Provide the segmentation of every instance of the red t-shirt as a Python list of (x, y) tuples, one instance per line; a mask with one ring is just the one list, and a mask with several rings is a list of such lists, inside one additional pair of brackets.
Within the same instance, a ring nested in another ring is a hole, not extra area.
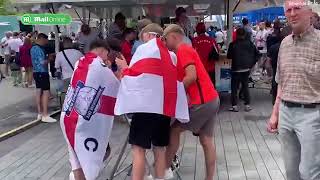
[(232, 39), (234, 42), (237, 38), (237, 34), (235, 29), (232, 34)]
[(121, 52), (124, 57), (126, 60), (129, 65), (132, 58), (132, 53), (131, 55), (132, 49), (132, 44), (129, 42), (125, 40), (124, 42), (123, 40), (121, 47), (122, 51)]
[(182, 44), (178, 49), (176, 55), (177, 53), (178, 64), (177, 62), (178, 79), (183, 79), (185, 75), (185, 68), (190, 65), (195, 65), (197, 73), (197, 81), (190, 85), (186, 90), (189, 97), (189, 102), (191, 105), (195, 105), (204, 104), (209, 102), (212, 101), (218, 97), (218, 94), (214, 87), (214, 86), (200, 59), (200, 58), (195, 49), (186, 44)]
[(219, 53), (218, 47), (214, 38), (209, 37), (205, 35), (201, 35), (193, 39), (192, 44), (195, 49), (199, 55), (202, 62), (207, 72), (213, 72), (215, 71), (214, 60), (209, 60), (209, 55), (210, 53), (213, 49), (215, 47)]

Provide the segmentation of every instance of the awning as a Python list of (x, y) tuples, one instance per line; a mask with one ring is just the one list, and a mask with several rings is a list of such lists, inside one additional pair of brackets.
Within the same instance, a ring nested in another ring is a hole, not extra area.
[[(12, 0), (19, 6), (32, 6), (38, 4), (47, 4), (54, 3), (62, 5), (62, 4), (66, 4), (78, 7), (82, 7), (95, 9), (106, 9), (109, 11), (115, 8), (119, 8), (124, 11), (130, 12), (131, 11), (135, 11), (139, 8), (145, 8), (152, 9), (151, 13), (155, 13), (161, 15), (172, 16), (177, 6), (187, 7), (188, 11), (188, 14), (197, 15), (204, 15), (202, 14), (211, 15), (220, 15), (225, 13), (225, 6), (226, 0), (22, 0)], [(279, 5), (275, 2), (281, 2), (278, 0), (242, 0), (235, 12), (241, 12), (270, 6)], [(230, 4), (234, 6), (239, 0), (230, 0)], [(100, 11), (102, 10), (95, 10)]]

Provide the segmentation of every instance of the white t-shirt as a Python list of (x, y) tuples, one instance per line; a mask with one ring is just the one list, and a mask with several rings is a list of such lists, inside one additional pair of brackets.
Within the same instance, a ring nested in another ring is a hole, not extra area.
[(216, 35), (216, 42), (219, 43), (223, 43), (224, 41), (224, 36), (223, 32), (219, 31), (217, 31), (215, 35)]
[(3, 55), (10, 55), (10, 51), (8, 46), (8, 42), (10, 39), (11, 38), (3, 37), (0, 44), (2, 44), (0, 45), (5, 47), (0, 49), (3, 49), (1, 50), (2, 52), (0, 54), (2, 55), (3, 52)]
[(23, 41), (19, 38), (12, 38), (14, 39), (10, 39), (8, 42), (8, 46), (10, 50), (17, 52), (19, 52), (19, 50), (20, 46), (24, 45), (23, 44)]
[(255, 39), (256, 37), (256, 46), (259, 47), (263, 47), (261, 48), (265, 49), (267, 44), (266, 45), (267, 35), (268, 32), (265, 30), (259, 30), (257, 33)]
[[(62, 71), (62, 75), (63, 79), (67, 79), (72, 77), (73, 71), (65, 57), (62, 52), (57, 53), (55, 61), (55, 68)], [(64, 51), (70, 62), (73, 66), (74, 68), (76, 63), (82, 56), (83, 58), (83, 54), (79, 51), (75, 49), (66, 49), (68, 50), (64, 50)]]

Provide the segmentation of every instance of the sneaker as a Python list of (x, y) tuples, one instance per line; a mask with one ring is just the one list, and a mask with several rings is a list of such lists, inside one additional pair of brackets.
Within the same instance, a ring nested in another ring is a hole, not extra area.
[(57, 122), (57, 120), (53, 118), (52, 118), (49, 116), (45, 117), (42, 117), (42, 120), (41, 121), (45, 123), (53, 123)]
[(42, 116), (43, 115), (39, 114), (38, 113), (37, 120), (42, 120)]
[(248, 112), (249, 112), (253, 109), (248, 105), (245, 106), (245, 111)]
[(165, 175), (164, 179), (167, 180), (173, 179), (174, 178), (174, 174), (171, 168), (170, 168), (165, 171)]
[(173, 171), (177, 171), (180, 167), (180, 159), (178, 155), (175, 155), (175, 156), (172, 162), (171, 169)]
[(238, 106), (232, 106), (233, 107), (229, 108), (229, 111), (235, 112), (239, 112), (239, 110)]
[(32, 85), (28, 85), (28, 88), (36, 88), (36, 87), (33, 83)]
[(69, 175), (69, 180), (75, 180), (75, 178), (73, 172), (71, 171)]
[(151, 175), (146, 176), (148, 175), (145, 175), (144, 180), (154, 180), (153, 176), (150, 174)]

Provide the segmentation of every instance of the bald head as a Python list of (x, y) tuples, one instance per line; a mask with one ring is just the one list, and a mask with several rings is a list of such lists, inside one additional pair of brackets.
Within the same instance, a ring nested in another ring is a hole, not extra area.
[(309, 28), (311, 23), (310, 22), (312, 15), (312, 10), (310, 6), (308, 5), (306, 1), (302, 0), (286, 0), (285, 3), (285, 14), (288, 20), (288, 21), (292, 28), (294, 34), (301, 34)]

